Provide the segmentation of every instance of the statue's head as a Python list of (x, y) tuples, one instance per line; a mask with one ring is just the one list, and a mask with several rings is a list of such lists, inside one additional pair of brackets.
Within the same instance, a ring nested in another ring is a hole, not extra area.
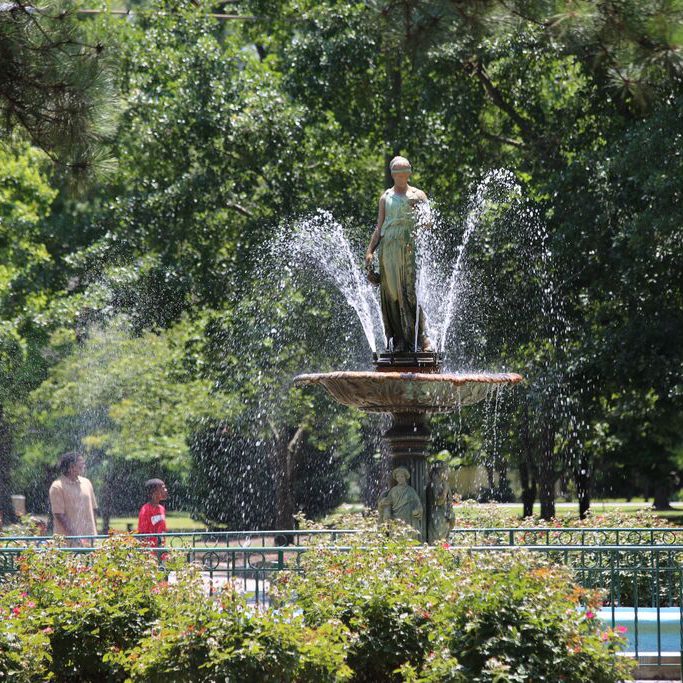
[(430, 479), (433, 481), (443, 480), (447, 480), (449, 475), (449, 470), (445, 463), (435, 463), (430, 470)]
[(410, 473), (407, 468), (403, 467), (397, 467), (392, 471), (392, 475), (399, 485), (406, 484), (410, 478)]
[(400, 156), (396, 156), (391, 160), (390, 165), (390, 169), (392, 176), (395, 180), (397, 174), (407, 174), (406, 177), (410, 175), (412, 171), (411, 165), (408, 159), (404, 157)]

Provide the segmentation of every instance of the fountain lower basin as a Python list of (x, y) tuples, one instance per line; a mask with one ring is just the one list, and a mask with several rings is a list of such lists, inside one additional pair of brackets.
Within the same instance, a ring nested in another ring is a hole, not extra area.
[(398, 372), (349, 371), (339, 372), (304, 374), (297, 376), (294, 381), (296, 385), (322, 385), (335, 400), (344, 405), (369, 412), (388, 413), (448, 413), (484, 400), (492, 388), (504, 385), (512, 385), (522, 381), (522, 376), (515, 373), (444, 373)]

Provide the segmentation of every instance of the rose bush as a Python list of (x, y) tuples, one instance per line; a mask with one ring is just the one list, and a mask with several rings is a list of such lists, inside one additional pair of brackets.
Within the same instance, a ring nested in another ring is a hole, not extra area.
[(199, 571), (181, 562), (163, 567), (130, 536), (114, 537), (92, 552), (75, 555), (52, 548), (28, 551), (20, 560), (21, 571), (0, 588), (0, 679), (29, 683), (41, 681), (221, 682), (225, 681), (258, 682), (406, 681), (472, 683), (551, 681), (613, 683), (626, 677), (630, 664), (615, 653), (622, 642), (620, 634), (604, 630), (595, 617), (601, 596), (578, 587), (565, 568), (545, 564), (539, 557), (521, 553), (474, 554), (444, 546), (426, 547), (397, 532), (366, 532), (343, 537), (344, 549), (334, 545), (312, 546), (303, 559), (303, 572), (282, 572), (273, 590), (274, 606), (262, 611), (247, 606), (229, 583), (216, 596), (207, 595)]
[[(280, 681), (320, 681), (343, 680), (348, 669), (344, 662), (343, 631), (334, 622), (314, 630), (307, 628), (291, 606), (276, 613), (252, 611), (230, 587), (214, 598), (207, 595), (199, 572), (191, 566), (171, 558), (164, 567), (132, 537), (123, 535), (108, 539), (101, 548), (80, 554), (62, 553), (57, 547), (29, 550), (20, 560), (20, 572), (0, 589), (0, 678), (17, 683), (131, 681), (238, 681), (260, 683)], [(169, 571), (173, 571), (174, 583), (167, 582)]]
[(301, 607), (306, 624), (313, 627), (337, 618), (349, 631), (347, 662), (353, 671), (353, 681), (446, 681), (475, 683), (553, 681), (608, 683), (623, 680), (631, 664), (615, 654), (622, 641), (619, 634), (604, 630), (594, 615), (601, 603), (601, 595), (578, 587), (568, 569), (546, 563), (542, 557), (521, 551), (491, 554), (472, 553), (443, 544), (430, 547), (417, 544), (408, 537), (368, 532), (344, 539), (347, 550), (321, 545), (303, 557), (303, 573), (281, 577), (276, 594), (279, 603), (294, 601)]

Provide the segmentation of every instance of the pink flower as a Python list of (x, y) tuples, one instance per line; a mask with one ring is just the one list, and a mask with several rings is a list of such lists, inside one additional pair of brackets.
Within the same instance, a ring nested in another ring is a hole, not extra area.
[(606, 631), (601, 633), (601, 639), (602, 641), (606, 641), (609, 639), (610, 635), (608, 631)]
[(21, 612), (21, 608), (18, 606), (14, 606), (11, 611), (14, 616), (18, 616)]
[(593, 619), (595, 618), (595, 614), (591, 611), (587, 611), (585, 615), (586, 619)]
[(441, 545), (442, 548), (446, 549), (450, 549), (451, 546), (450, 545), (448, 542), (443, 542)]
[(628, 629), (628, 628), (622, 625), (617, 625), (615, 631), (620, 634), (624, 634), (627, 633)]

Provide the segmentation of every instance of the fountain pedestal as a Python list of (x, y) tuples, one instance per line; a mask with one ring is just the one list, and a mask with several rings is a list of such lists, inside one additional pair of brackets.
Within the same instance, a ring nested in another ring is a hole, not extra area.
[(410, 473), (409, 483), (416, 491), (421, 501), (423, 512), (420, 531), (422, 539), (428, 539), (427, 532), (429, 511), (427, 504), (427, 493), (428, 479), (427, 468), (428, 446), (431, 439), (431, 434), (428, 424), (428, 419), (426, 413), (394, 413), (392, 427), (384, 433), (383, 437), (387, 443), (392, 460), (391, 465), (391, 471), (398, 467), (405, 467)]
[[(392, 470), (402, 465), (410, 472), (410, 484), (422, 502), (423, 515), (419, 526), (422, 541), (435, 541), (439, 538), (428, 538), (427, 530), (430, 526), (430, 510), (428, 506), (427, 492), (429, 484), (427, 473), (428, 448), (431, 434), (428, 425), (428, 416), (433, 413), (449, 413), (482, 400), (496, 387), (519, 383), (523, 377), (513, 373), (439, 373), (440, 363), (423, 363), (419, 357), (416, 367), (396, 357), (381, 364), (377, 371), (320, 373), (300, 375), (294, 379), (297, 385), (323, 385), (334, 399), (345, 405), (369, 412), (392, 414), (394, 424), (384, 435), (392, 457)], [(401, 372), (398, 367), (412, 370)], [(413, 359), (416, 354), (405, 354)]]

